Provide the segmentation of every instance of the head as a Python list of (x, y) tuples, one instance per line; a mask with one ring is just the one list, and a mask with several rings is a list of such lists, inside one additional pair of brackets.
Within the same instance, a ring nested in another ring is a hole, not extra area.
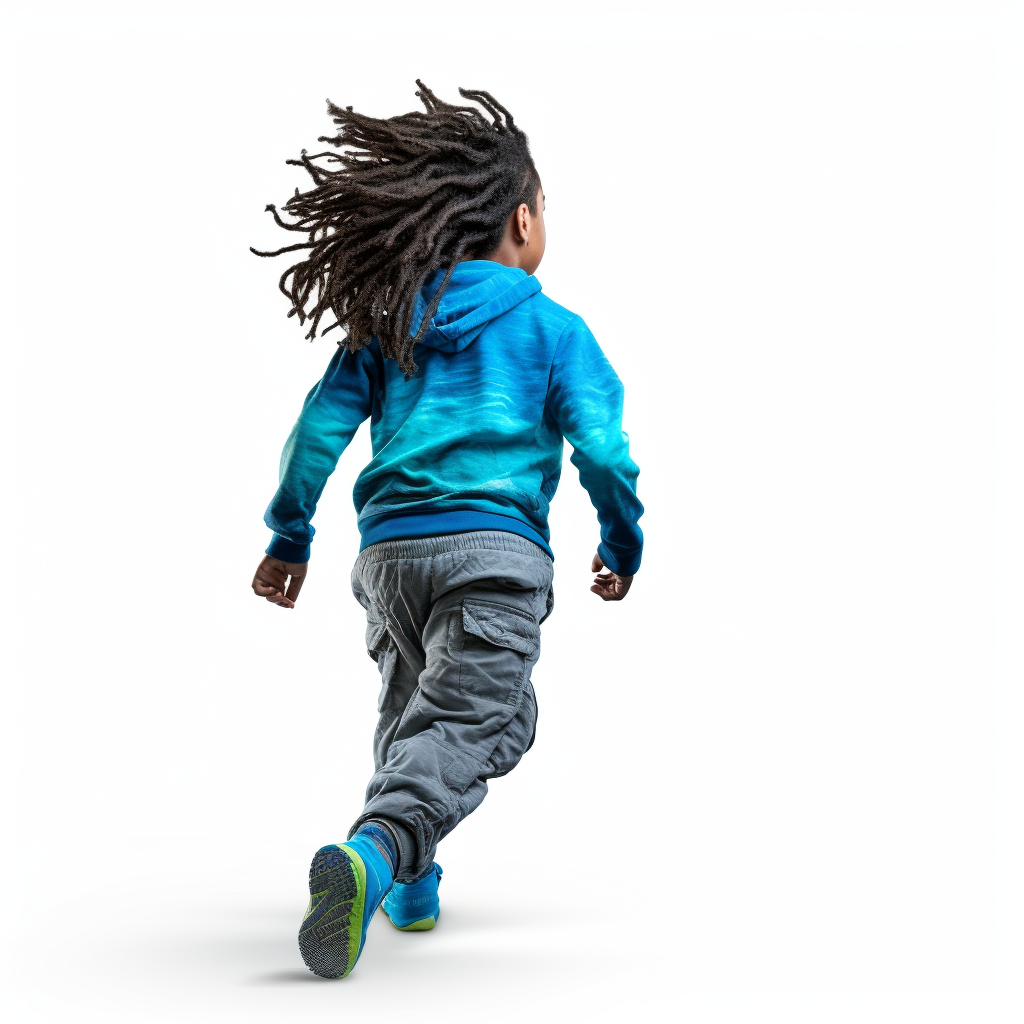
[[(322, 333), (340, 326), (347, 334), (340, 343), (355, 351), (376, 336), (385, 357), (396, 359), (408, 377), (416, 370), (413, 348), (428, 327), (457, 263), (468, 258), (494, 259), (534, 273), (544, 251), (543, 192), (525, 134), (515, 125), (511, 114), (486, 91), (459, 89), (461, 95), (478, 106), (457, 106), (444, 103), (417, 79), (424, 110), (382, 119), (373, 118), (327, 103), (339, 131), (335, 136), (320, 138), (338, 149), (287, 162), (304, 167), (314, 182), (308, 192), (297, 191), (282, 207), (292, 221), (284, 220), (273, 205), (267, 207), (282, 228), (306, 235), (306, 240), (259, 256), (307, 249), (307, 257), (287, 268), (279, 283), (300, 323), (311, 322), (307, 337), (313, 339), (328, 309), (335, 317)], [(440, 267), (447, 271), (419, 325), (412, 324), (415, 301), (425, 276)]]
[(507, 219), (504, 236), (497, 249), (481, 257), (523, 269), (528, 274), (535, 273), (543, 257), (546, 245), (546, 234), (544, 220), (545, 197), (542, 186), (538, 186), (533, 204), (521, 202)]

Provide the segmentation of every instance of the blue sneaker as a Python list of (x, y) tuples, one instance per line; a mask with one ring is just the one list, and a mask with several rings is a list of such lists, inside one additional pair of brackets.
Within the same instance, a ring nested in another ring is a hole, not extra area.
[(430, 873), (416, 882), (407, 884), (394, 883), (383, 902), (383, 908), (394, 926), (399, 929), (407, 931), (430, 930), (435, 926), (439, 913), (438, 887), (442, 873), (441, 867), (435, 862)]
[(356, 835), (344, 844), (321, 847), (312, 861), (309, 878), (310, 901), (299, 933), (299, 947), (304, 962), (314, 974), (327, 978), (343, 978), (350, 974), (363, 948), (369, 922), (394, 881), (387, 861), (369, 836)]

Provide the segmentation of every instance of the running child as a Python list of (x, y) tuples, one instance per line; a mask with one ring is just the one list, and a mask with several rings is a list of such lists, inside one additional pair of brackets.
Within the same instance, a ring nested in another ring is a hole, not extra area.
[(370, 919), (380, 904), (398, 929), (430, 929), (439, 915), (437, 845), (485, 797), (488, 781), (511, 771), (533, 743), (538, 707), (530, 676), (540, 652), (540, 625), (553, 610), (553, 561), (547, 515), (561, 473), (563, 437), (597, 512), (600, 529), (591, 590), (607, 602), (625, 598), (643, 551), (635, 466), (622, 427), (623, 386), (582, 319), (544, 295), (535, 274), (545, 250), (544, 192), (524, 134), (508, 111), (486, 91), (459, 89), (472, 106), (448, 105), (417, 80), (424, 110), (378, 120), (329, 103), (339, 133), (320, 139), (336, 148), (296, 160), (312, 177), (312, 186), (271, 211), (277, 223), (305, 239), (263, 256), (305, 250), (305, 257), (285, 271), (279, 284), (311, 340), (327, 312), (344, 333), (321, 381), (309, 392), (282, 454), (279, 485), (264, 518), (274, 535), (252, 583), (256, 595), (293, 609), (307, 572), (314, 511), (329, 476), (360, 425), (369, 418), (372, 456), (353, 489), (362, 543), (349, 582), (367, 617), (366, 646), (380, 672), (379, 720), (373, 740), (375, 770), (345, 842), (323, 846), (312, 858), (309, 905), (298, 936), (303, 961), (319, 976), (348, 976), (362, 951)]

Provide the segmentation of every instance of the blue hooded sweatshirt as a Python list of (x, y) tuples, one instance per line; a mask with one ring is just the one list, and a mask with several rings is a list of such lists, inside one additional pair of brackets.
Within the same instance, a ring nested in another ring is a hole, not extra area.
[[(597, 551), (607, 569), (623, 577), (636, 573), (641, 560), (642, 534), (637, 522), (644, 509), (636, 496), (637, 465), (631, 460), (622, 423), (623, 386), (583, 320), (542, 294), (537, 278), (487, 259), (458, 262), (437, 311), (414, 353), (419, 369), (408, 382), (395, 360), (384, 359), (376, 338), (355, 354), (339, 346), (322, 380), (309, 393), (281, 456), (279, 486), (264, 519), (275, 535), (266, 553), (286, 562), (307, 562), (314, 528), (309, 524), (330, 473), (362, 422), (369, 417), (373, 458), (357, 478), (353, 495), (363, 547), (384, 540), (478, 530), (504, 530), (529, 538), (552, 556), (547, 514), (560, 477), (564, 436), (575, 450), (570, 457), (598, 513), (601, 540)], [(417, 301), (412, 327), (417, 328), (444, 274), (440, 269), (427, 276)]]

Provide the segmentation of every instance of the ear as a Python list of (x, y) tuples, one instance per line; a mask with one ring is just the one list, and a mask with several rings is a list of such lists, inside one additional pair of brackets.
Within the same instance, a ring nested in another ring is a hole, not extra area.
[(530, 213), (528, 204), (522, 202), (514, 212), (513, 217), (514, 228), (513, 232), (515, 240), (519, 243), (528, 244), (530, 232), (532, 225), (532, 218)]

